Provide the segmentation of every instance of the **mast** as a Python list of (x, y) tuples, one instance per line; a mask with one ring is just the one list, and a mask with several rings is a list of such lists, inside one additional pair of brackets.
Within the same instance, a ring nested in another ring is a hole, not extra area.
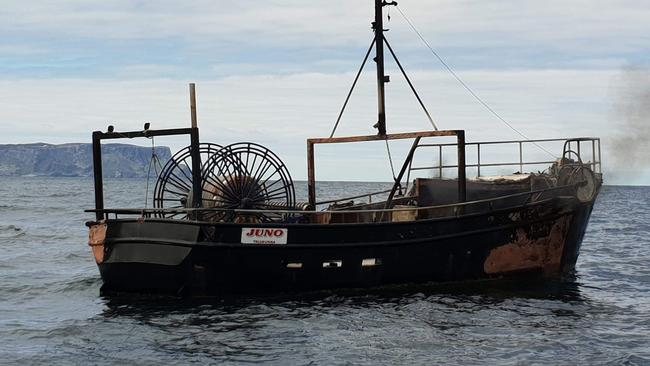
[(375, 39), (376, 55), (375, 59), (377, 71), (377, 85), (378, 107), (378, 120), (375, 126), (378, 130), (378, 134), (382, 136), (386, 134), (385, 92), (385, 83), (389, 82), (389, 76), (385, 75), (384, 68), (384, 39), (383, 34), (384, 30), (383, 25), (383, 6), (390, 5), (397, 5), (396, 1), (375, 0), (375, 20), (372, 24), (372, 27), (375, 33)]

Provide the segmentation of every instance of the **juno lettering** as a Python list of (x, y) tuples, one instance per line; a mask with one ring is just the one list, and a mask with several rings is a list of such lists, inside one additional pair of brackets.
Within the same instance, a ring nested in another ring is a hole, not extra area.
[(280, 229), (272, 230), (274, 229), (257, 229), (251, 228), (246, 234), (245, 232), (245, 236), (250, 237), (281, 237), (284, 235), (284, 231)]

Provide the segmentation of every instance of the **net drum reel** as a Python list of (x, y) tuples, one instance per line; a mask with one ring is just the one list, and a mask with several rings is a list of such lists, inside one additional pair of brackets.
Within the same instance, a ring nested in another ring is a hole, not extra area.
[[(278, 213), (266, 212), (262, 210), (294, 210), (296, 206), (295, 191), (292, 179), (285, 165), (275, 153), (263, 146), (255, 143), (244, 142), (227, 145), (214, 154), (202, 166), (203, 200), (204, 207), (220, 209), (215, 211), (212, 220), (227, 222), (243, 223), (248, 222), (285, 222), (293, 215), (289, 213)], [(232, 210), (247, 210), (247, 212), (236, 212)]]
[[(275, 153), (263, 146), (248, 142), (242, 142), (223, 147), (217, 144), (201, 143), (200, 150), (202, 165), (202, 207), (209, 209), (201, 213), (200, 220), (216, 222), (254, 223), (261, 222), (286, 222), (295, 215), (288, 213), (261, 212), (265, 210), (295, 210), (297, 206), (293, 181), (285, 165)], [(183, 209), (193, 207), (192, 198), (192, 177), (190, 147), (188, 146), (176, 153), (164, 166), (159, 176), (154, 189), (154, 207), (161, 209)], [(183, 212), (158, 212), (157, 217), (177, 219), (187, 219), (189, 214)], [(235, 213), (234, 210), (250, 210), (251, 212)]]
[[(162, 169), (159, 175), (154, 189), (153, 200), (154, 208), (161, 209), (183, 209), (192, 207), (192, 168), (190, 149), (189, 145), (172, 156)], [(207, 161), (221, 149), (221, 145), (209, 143), (200, 143), (199, 146), (200, 157), (202, 162)], [(156, 214), (157, 217), (178, 219), (187, 218), (187, 213), (181, 212), (160, 212)]]

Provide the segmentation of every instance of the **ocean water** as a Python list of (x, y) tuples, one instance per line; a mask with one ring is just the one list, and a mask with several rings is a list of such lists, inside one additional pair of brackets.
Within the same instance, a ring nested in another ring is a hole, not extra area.
[[(450, 285), (406, 286), (374, 291), (334, 291), (277, 299), (197, 300), (143, 296), (101, 297), (99, 291), (101, 281), (87, 244), (85, 221), (93, 217), (82, 210), (93, 206), (92, 181), (88, 179), (58, 178), (0, 178), (0, 364), (46, 365), (69, 364), (89, 365), (232, 364), (260, 363), (281, 365), (330, 364), (416, 364), (420, 365), (449, 364), (465, 365), (484, 364), (522, 365), (537, 364), (592, 365), (597, 364), (650, 365), (650, 187), (604, 187), (594, 210), (574, 276), (552, 283), (492, 281)], [(144, 204), (143, 181), (117, 180), (107, 182), (107, 196), (116, 197), (110, 207), (124, 207)], [(325, 191), (348, 194), (386, 187), (379, 183), (329, 183), (320, 187)], [(304, 185), (298, 186), (299, 195), (304, 195)]]

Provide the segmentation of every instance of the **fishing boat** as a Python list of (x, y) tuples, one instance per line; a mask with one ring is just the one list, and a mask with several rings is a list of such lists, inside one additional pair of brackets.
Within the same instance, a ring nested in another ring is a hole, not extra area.
[[(376, 133), (364, 136), (330, 137), (307, 139), (308, 198), (303, 202), (298, 201), (290, 172), (280, 158), (268, 148), (253, 142), (239, 142), (222, 145), (199, 141), (194, 84), (190, 84), (191, 125), (187, 128), (142, 130), (119, 132), (112, 127), (92, 133), (95, 199), (94, 220), (87, 222), (90, 246), (103, 281), (102, 292), (166, 293), (187, 296), (225, 296), (247, 294), (272, 294), (340, 288), (364, 288), (402, 284), (528, 277), (555, 278), (573, 271), (589, 219), (602, 182), (599, 137), (469, 142), (464, 130), (430, 130), (407, 133), (387, 134), (384, 89), (389, 79), (384, 70), (385, 45), (432, 123), (430, 116), (384, 34), (383, 8), (397, 3), (375, 0), (374, 37), (343, 107), (339, 119), (370, 54), (375, 51), (378, 105)], [(390, 189), (351, 197), (318, 200), (315, 157), (316, 146), (374, 141), (384, 143), (405, 139), (412, 142)], [(115, 139), (148, 138), (173, 135), (189, 135), (190, 145), (174, 154), (158, 174), (150, 208), (108, 208), (104, 206), (101, 141)], [(548, 160), (524, 160), (524, 149), (550, 143), (561, 146)], [(519, 151), (512, 159), (496, 162), (485, 156), (486, 149), (512, 146)], [(424, 155), (432, 165), (417, 167), (415, 155)], [(515, 174), (485, 174), (495, 167)], [(538, 172), (524, 173), (527, 168)]]

